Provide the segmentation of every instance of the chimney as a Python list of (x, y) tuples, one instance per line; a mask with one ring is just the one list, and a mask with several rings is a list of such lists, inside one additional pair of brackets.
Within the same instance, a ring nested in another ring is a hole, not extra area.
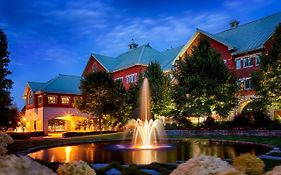
[(239, 24), (240, 23), (236, 20), (234, 20), (229, 23), (231, 28), (234, 28), (238, 26)]
[(138, 44), (135, 43), (133, 37), (132, 40), (131, 44), (127, 45), (129, 46), (129, 50), (132, 50), (138, 47)]

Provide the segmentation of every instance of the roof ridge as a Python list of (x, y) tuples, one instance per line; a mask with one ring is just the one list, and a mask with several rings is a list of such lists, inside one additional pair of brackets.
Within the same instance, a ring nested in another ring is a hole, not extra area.
[(265, 16), (255, 20), (242, 24), (237, 25), (235, 28), (230, 28), (226, 30), (219, 32), (215, 33), (214, 35), (215, 35), (226, 32), (232, 30), (236, 30), (234, 29), (240, 28), (246, 25), (248, 25), (255, 22), (260, 21), (273, 16), (280, 14), (281, 16), (281, 12), (277, 12), (272, 14), (271, 15)]

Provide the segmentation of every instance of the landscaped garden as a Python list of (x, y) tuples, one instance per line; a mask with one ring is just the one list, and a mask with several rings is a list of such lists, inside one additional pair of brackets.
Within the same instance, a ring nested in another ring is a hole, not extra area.
[[(3, 87), (1, 91), (0, 129), (6, 132), (0, 132), (0, 175), (4, 174), (77, 175), (111, 174), (178, 175), (278, 175), (281, 171), (281, 127), (280, 116), (269, 116), (270, 108), (281, 109), (281, 103), (280, 75), (281, 69), (281, 23), (275, 30), (271, 48), (267, 54), (262, 55), (261, 60), (262, 68), (253, 73), (256, 97), (251, 99), (243, 108), (238, 107), (243, 99), (239, 94), (241, 85), (237, 83), (232, 73), (223, 62), (219, 53), (211, 47), (211, 43), (205, 38), (198, 41), (198, 45), (192, 48), (192, 52), (181, 59), (176, 61), (174, 69), (167, 73), (162, 70), (159, 62), (151, 62), (144, 73), (139, 75), (137, 82), (130, 84), (130, 88), (126, 90), (121, 81), (115, 81), (109, 73), (102, 71), (93, 72), (83, 77), (80, 84), (81, 96), (75, 100), (74, 105), (78, 110), (91, 116), (95, 121), (99, 129), (89, 132), (65, 132), (58, 138), (20, 133), (8, 133), (9, 128), (14, 128), (21, 124), (20, 113), (15, 109), (10, 107), (12, 102), (9, 92), (13, 82), (5, 77), (10, 73), (7, 68), (9, 54), (5, 35), (1, 30), (0, 37), (1, 45), (0, 53), (3, 75)], [(63, 119), (54, 119), (53, 123), (59, 122), (64, 125)]]

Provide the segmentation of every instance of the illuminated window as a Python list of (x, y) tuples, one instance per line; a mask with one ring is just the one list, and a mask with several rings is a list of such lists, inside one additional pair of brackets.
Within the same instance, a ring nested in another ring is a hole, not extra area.
[(48, 104), (56, 104), (57, 102), (57, 96), (50, 96), (52, 95), (48, 96)]
[(38, 96), (38, 104), (42, 104), (42, 96), (40, 96), (42, 95)]
[(236, 69), (241, 69), (241, 60), (239, 59), (237, 59), (235, 60), (236, 64)]
[(250, 57), (252, 58), (246, 57), (248, 58), (244, 58), (243, 61), (243, 67), (252, 67), (253, 66), (253, 62), (254, 58)]
[(70, 102), (70, 97), (68, 96), (62, 96), (61, 99), (61, 103), (64, 104), (69, 104)]
[(227, 64), (227, 60), (225, 59), (223, 59), (224, 64)]
[(31, 91), (28, 96), (28, 105), (32, 105), (34, 101), (33, 98), (33, 93)]

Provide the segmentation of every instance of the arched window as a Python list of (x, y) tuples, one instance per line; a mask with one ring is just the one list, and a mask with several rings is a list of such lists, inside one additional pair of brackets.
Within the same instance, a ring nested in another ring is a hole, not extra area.
[(94, 63), (92, 66), (92, 68), (93, 72), (99, 71), (98, 70), (98, 68), (97, 63)]

